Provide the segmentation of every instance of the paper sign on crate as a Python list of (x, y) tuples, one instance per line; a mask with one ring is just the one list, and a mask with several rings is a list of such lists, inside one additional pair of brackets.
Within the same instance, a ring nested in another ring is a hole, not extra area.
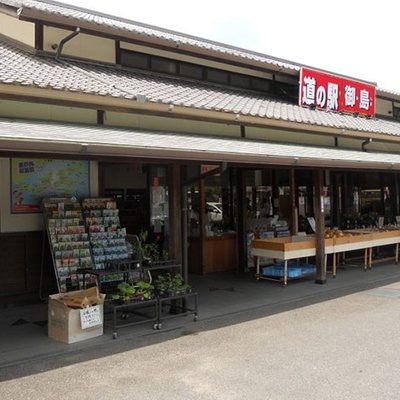
[(86, 329), (97, 326), (102, 324), (101, 318), (100, 307), (99, 305), (95, 305), (97, 306), (88, 307), (80, 310), (81, 329)]

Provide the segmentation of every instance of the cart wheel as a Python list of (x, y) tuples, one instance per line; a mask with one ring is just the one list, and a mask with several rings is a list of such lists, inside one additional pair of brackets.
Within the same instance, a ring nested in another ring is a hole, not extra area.
[(117, 332), (113, 332), (113, 339), (116, 339), (117, 337)]
[(162, 324), (160, 322), (157, 327), (158, 331), (159, 330), (162, 328)]
[(194, 316), (194, 320), (195, 322), (198, 321), (198, 316), (196, 313)]
[(161, 325), (162, 327), (161, 323), (156, 323), (153, 325), (153, 329), (156, 330), (157, 330), (161, 329)]

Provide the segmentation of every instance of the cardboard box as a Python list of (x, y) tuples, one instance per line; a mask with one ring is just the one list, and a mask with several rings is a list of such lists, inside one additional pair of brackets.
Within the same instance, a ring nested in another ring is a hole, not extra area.
[[(61, 342), (69, 344), (93, 338), (103, 334), (103, 324), (104, 304), (105, 294), (99, 294), (97, 288), (95, 287), (88, 289), (79, 291), (57, 294), (49, 296), (48, 311), (48, 336), (53, 339)], [(76, 298), (93, 298), (95, 295), (98, 299), (98, 310), (94, 310), (100, 314), (100, 324), (95, 326), (84, 329), (81, 326), (81, 309), (71, 308), (64, 304), (63, 300), (65, 296), (76, 296)]]

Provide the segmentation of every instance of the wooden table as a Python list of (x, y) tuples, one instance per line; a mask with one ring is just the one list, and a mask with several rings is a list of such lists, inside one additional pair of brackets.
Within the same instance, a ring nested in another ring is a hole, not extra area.
[[(379, 231), (367, 230), (358, 230), (346, 231), (347, 235), (341, 237), (325, 239), (325, 255), (333, 254), (333, 277), (336, 277), (337, 267), (337, 255), (347, 251), (360, 250), (364, 249), (364, 270), (371, 269), (372, 261), (372, 250), (374, 247), (395, 244), (395, 262), (398, 263), (398, 259), (400, 238), (400, 230), (394, 230)], [(316, 255), (316, 242), (314, 236), (291, 236), (287, 237), (266, 239), (257, 239), (252, 241), (252, 251), (255, 261), (257, 279), (270, 279), (263, 277), (260, 273), (260, 267), (259, 258), (261, 256), (284, 261), (284, 269), (283, 284), (286, 285), (288, 280), (288, 260), (314, 256)]]
[[(290, 236), (288, 237), (266, 239), (256, 239), (252, 241), (252, 253), (255, 258), (256, 272), (256, 279), (270, 279), (260, 275), (260, 268), (259, 257), (263, 256), (273, 259), (279, 259), (284, 261), (283, 285), (287, 285), (288, 277), (288, 260), (314, 256), (316, 255), (316, 241), (314, 237), (310, 236)], [(325, 239), (325, 254), (332, 254), (334, 250), (333, 247), (333, 239)]]
[(345, 236), (333, 239), (334, 241), (333, 266), (333, 276), (336, 276), (337, 261), (336, 263), (337, 254), (343, 252), (364, 249), (364, 270), (371, 269), (372, 265), (372, 249), (375, 247), (393, 244), (395, 244), (395, 262), (398, 263), (398, 258), (400, 238), (400, 230), (390, 230), (382, 231), (359, 229), (361, 230), (350, 230), (345, 232), (351, 234), (351, 236)]

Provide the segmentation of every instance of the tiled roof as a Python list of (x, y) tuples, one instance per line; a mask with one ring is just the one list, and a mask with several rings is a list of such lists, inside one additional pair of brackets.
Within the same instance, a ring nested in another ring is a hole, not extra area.
[(105, 84), (94, 78), (90, 78), (90, 76), (71, 66), (56, 62), (54, 59), (37, 57), (31, 52), (17, 47), (5, 41), (0, 38), (0, 82), (10, 84), (43, 88), (49, 88), (57, 90), (81, 92), (101, 95), (122, 96), (125, 94), (120, 91), (115, 89), (109, 83)]
[(389, 169), (396, 170), (400, 169), (400, 154), (387, 154), (295, 145), (270, 143), (262, 141), (213, 137), (180, 133), (162, 132), (100, 126), (92, 126), (62, 123), (0, 119), (0, 143), (4, 149), (12, 147), (15, 151), (29, 145), (30, 150), (34, 149), (38, 151), (64, 151), (91, 154), (105, 154), (122, 156), (131, 155), (205, 161), (204, 160), (272, 164), (279, 163), (283, 165), (372, 168)]
[(25, 8), (35, 10), (47, 14), (65, 17), (69, 19), (115, 29), (123, 32), (132, 33), (155, 38), (171, 42), (175, 45), (179, 44), (191, 46), (195, 48), (204, 49), (217, 53), (231, 55), (249, 61), (250, 60), (272, 65), (279, 68), (296, 71), (300, 71), (300, 66), (295, 63), (248, 50), (185, 34), (125, 19), (78, 7), (62, 3), (46, 0), (47, 1), (27, 0), (0, 0), (0, 4), (3, 4), (18, 8)]
[(237, 114), (257, 117), (261, 119), (270, 119), (326, 127), (390, 135), (400, 135), (400, 124), (386, 120), (358, 118), (337, 113), (307, 109), (294, 104), (284, 103), (258, 94), (179, 79), (103, 65), (86, 63), (75, 61), (58, 61), (51, 57), (40, 57), (31, 52), (0, 38), (0, 83), (58, 90), (72, 92), (76, 92), (134, 100), (140, 95), (145, 96), (147, 101), (151, 103), (163, 103), (195, 109)]
[(389, 97), (397, 100), (400, 99), (400, 92), (397, 92), (392, 90), (380, 88), (377, 88), (377, 95), (384, 97)]

